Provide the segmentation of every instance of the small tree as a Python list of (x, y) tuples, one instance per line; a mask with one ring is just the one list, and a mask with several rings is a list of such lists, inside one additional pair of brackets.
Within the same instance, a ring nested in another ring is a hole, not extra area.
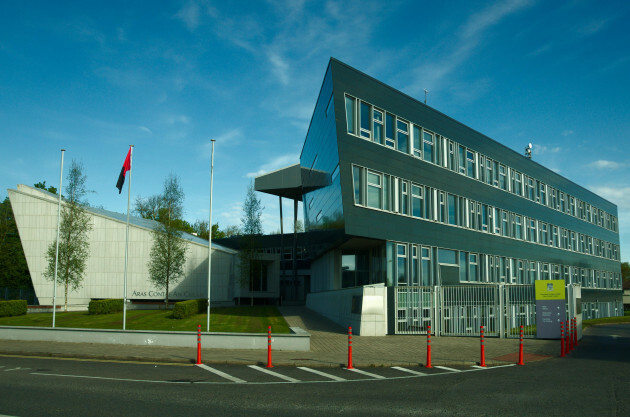
[(168, 304), (169, 298), (169, 291), (171, 284), (175, 284), (184, 274), (184, 267), (186, 259), (187, 246), (185, 241), (181, 239), (182, 233), (178, 228), (183, 212), (183, 202), (184, 194), (177, 177), (172, 174), (165, 180), (163, 193), (160, 197), (163, 204), (159, 211), (158, 223), (153, 231), (153, 242), (148, 263), (149, 277), (156, 288), (165, 290), (165, 303)]
[[(89, 255), (89, 245), (88, 234), (92, 227), (91, 218), (85, 208), (88, 204), (85, 198), (87, 193), (86, 184), (87, 177), (83, 172), (83, 165), (73, 160), (68, 177), (65, 202), (61, 212), (60, 232), (57, 275), (58, 279), (64, 286), (64, 310), (67, 311), (68, 305), (68, 291), (81, 288)], [(49, 245), (46, 254), (48, 266), (43, 275), (50, 280), (54, 280), (55, 272), (56, 240)]]
[(241, 223), (241, 243), (239, 253), (240, 279), (241, 286), (248, 285), (250, 292), (250, 303), (253, 307), (253, 281), (254, 263), (259, 257), (260, 243), (259, 239), (263, 232), (261, 219), (263, 207), (261, 202), (257, 197), (255, 193), (253, 182), (250, 182), (243, 208)]

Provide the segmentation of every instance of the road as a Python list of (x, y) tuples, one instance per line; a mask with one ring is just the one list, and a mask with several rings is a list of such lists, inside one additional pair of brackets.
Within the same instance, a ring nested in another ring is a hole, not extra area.
[(472, 367), (442, 368), (370, 368), (353, 371), (341, 368), (311, 368), (278, 367), (270, 369), (277, 375), (265, 373), (266, 369), (239, 365), (183, 366), (7, 357), (0, 357), (0, 414), (15, 416), (71, 415), (75, 416), (144, 415), (230, 416), (361, 415), (371, 416), (422, 415), (568, 415), (573, 416), (630, 415), (630, 377), (630, 324), (592, 328), (577, 348), (567, 358), (557, 358), (515, 366), (498, 367), (483, 369)]

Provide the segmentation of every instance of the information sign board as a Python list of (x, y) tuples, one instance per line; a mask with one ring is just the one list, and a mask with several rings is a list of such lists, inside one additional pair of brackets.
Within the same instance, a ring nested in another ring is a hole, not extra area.
[(565, 280), (536, 280), (535, 285), (536, 309), (536, 320), (537, 338), (546, 339), (559, 339), (561, 335), (560, 323), (566, 319)]

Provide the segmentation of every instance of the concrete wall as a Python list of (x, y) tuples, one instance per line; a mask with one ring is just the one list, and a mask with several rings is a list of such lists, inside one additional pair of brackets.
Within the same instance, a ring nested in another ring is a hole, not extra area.
[[(197, 347), (197, 332), (171, 332), (104, 330), (61, 328), (47, 328), (0, 326), (0, 338), (7, 340), (63, 342), (70, 343), (91, 343), (158, 346), (183, 347)], [(203, 349), (267, 349), (267, 334), (235, 333), (202, 333), (201, 342)], [(310, 334), (299, 328), (292, 328), (292, 334), (272, 334), (272, 345), (274, 350), (301, 351), (310, 351)]]
[[(126, 225), (125, 216), (100, 210), (90, 211), (92, 229), (89, 234), (90, 254), (82, 287), (78, 290), (69, 292), (68, 303), (75, 305), (87, 305), (92, 298), (123, 298)], [(53, 305), (53, 284), (42, 276), (47, 267), (46, 250), (56, 237), (57, 219), (57, 201), (54, 195), (28, 186), (18, 185), (18, 190), (8, 190), (9, 195), (36, 294), (41, 305)], [(152, 243), (152, 228), (155, 222), (139, 219), (141, 226), (130, 223), (129, 232), (128, 288), (127, 296), (131, 299), (163, 299), (165, 294), (150, 282), (147, 264)], [(173, 299), (207, 298), (208, 246), (202, 242), (186, 240), (188, 250), (184, 277), (170, 288), (169, 295)], [(235, 251), (213, 245), (212, 256), (212, 280), (211, 299), (217, 302), (231, 302), (233, 298), (235, 259)], [(64, 304), (64, 288), (60, 284), (57, 289), (57, 304)]]
[(387, 331), (387, 304), (386, 289), (383, 283), (367, 286), (307, 294), (307, 307), (323, 315), (333, 321), (345, 327), (352, 326), (353, 333), (363, 336), (385, 336)]

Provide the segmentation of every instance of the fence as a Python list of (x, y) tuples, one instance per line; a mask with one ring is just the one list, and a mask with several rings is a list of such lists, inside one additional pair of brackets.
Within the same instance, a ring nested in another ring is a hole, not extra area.
[(445, 336), (478, 336), (480, 326), (484, 326), (486, 336), (519, 338), (520, 325), (524, 325), (524, 337), (535, 337), (535, 294), (533, 285), (491, 285), (476, 285), (425, 287), (395, 287), (396, 334), (426, 334), (427, 328), (430, 324), (435, 333)]

